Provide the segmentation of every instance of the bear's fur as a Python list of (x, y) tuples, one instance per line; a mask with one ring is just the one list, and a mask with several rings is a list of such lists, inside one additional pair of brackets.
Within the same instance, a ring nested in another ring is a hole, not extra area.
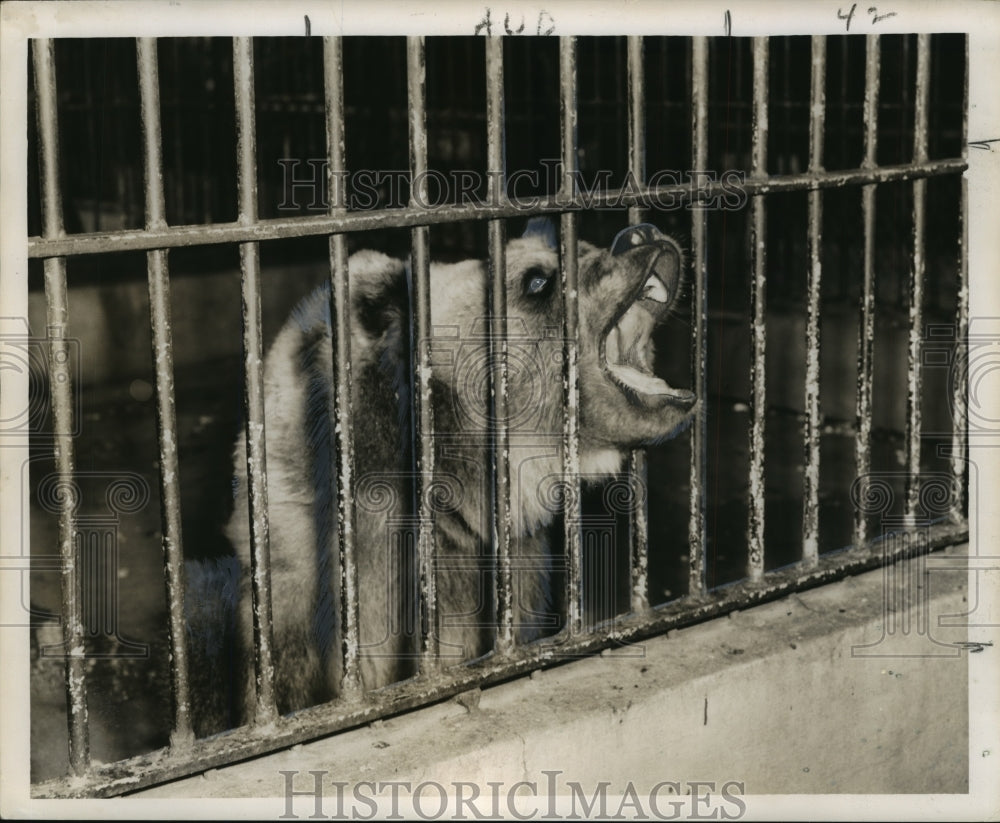
[[(337, 694), (342, 673), (334, 447), (331, 435), (332, 359), (329, 287), (318, 289), (297, 308), (273, 344), (265, 362), (266, 449), (276, 698), (282, 713), (328, 700)], [(349, 260), (351, 312), (351, 368), (355, 455), (355, 538), (360, 598), (361, 672), (365, 689), (377, 688), (415, 674), (420, 631), (415, 562), (416, 528), (412, 469), (410, 275), (407, 264), (373, 251), (358, 251)], [(486, 262), (431, 264), (432, 333), (430, 339), (432, 407), (436, 436), (431, 499), (437, 555), (438, 638), (445, 666), (489, 652), (494, 640), (492, 493)], [(649, 225), (626, 228), (607, 251), (579, 244), (579, 447), (581, 475), (587, 480), (619, 472), (628, 449), (668, 439), (688, 419), (695, 397), (652, 376), (652, 330), (667, 314), (678, 292), (683, 265), (679, 246)], [(558, 516), (558, 484), (562, 471), (564, 384), (559, 260), (550, 222), (531, 221), (523, 237), (510, 240), (506, 248), (509, 345), (509, 447), (516, 628), (521, 643), (559, 629), (552, 592), (550, 526)], [(245, 446), (242, 437), (235, 450), (236, 506), (227, 529), (242, 568), (237, 623), (242, 650), (244, 722), (253, 696)]]

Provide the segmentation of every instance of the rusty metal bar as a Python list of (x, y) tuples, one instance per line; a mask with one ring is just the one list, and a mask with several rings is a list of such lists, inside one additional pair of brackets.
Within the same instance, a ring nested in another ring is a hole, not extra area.
[[(68, 344), (68, 297), (65, 259), (57, 257), (44, 260), (44, 280), (47, 308), (47, 324), (49, 388), (52, 401), (54, 454), (59, 488), (59, 539), (62, 631), (67, 709), (69, 766), (74, 776), (82, 775), (90, 767), (88, 707), (80, 571), (76, 563), (76, 509), (79, 503), (79, 493), (74, 480), (73, 391)], [(59, 140), (54, 42), (48, 38), (32, 41), (41, 180), (41, 202), (44, 237), (64, 236), (63, 208), (59, 178)]]
[[(355, 538), (354, 457), (351, 357), (351, 324), (347, 236), (338, 233), (331, 236), (329, 240), (331, 315), (333, 327), (333, 373), (334, 395), (332, 428), (335, 440), (335, 464), (332, 468), (337, 490), (337, 547), (340, 573), (339, 580), (329, 581), (340, 590), (340, 629), (343, 663), (340, 695), (347, 699), (361, 692), (359, 587)], [(324, 43), (326, 136), (329, 159), (328, 174), (331, 215), (346, 213), (346, 167), (344, 121), (343, 60), (342, 37), (326, 37)]]
[[(922, 366), (923, 340), (923, 302), (926, 261), (925, 247), (926, 199), (926, 180), (920, 179), (913, 182), (913, 257), (910, 273), (909, 292), (910, 296), (906, 446), (907, 468), (905, 516), (910, 524), (915, 520), (919, 503), (922, 417), (921, 402), (923, 381)], [(915, 81), (914, 144), (913, 160), (918, 163), (928, 161), (928, 121), (930, 78), (930, 33), (917, 34), (917, 71)]]
[[(491, 390), (493, 419), (494, 544), (496, 556), (495, 593), (496, 615), (496, 652), (508, 654), (514, 643), (514, 599), (513, 595), (509, 443), (508, 366), (508, 339), (505, 240), (505, 225), (502, 219), (488, 222), (490, 299)], [(505, 196), (506, 188), (504, 84), (503, 37), (487, 37), (485, 41), (486, 101), (488, 202), (499, 203)]]
[[(764, 196), (756, 195), (751, 202), (751, 253), (754, 274), (750, 299), (752, 349), (750, 379), (750, 404), (752, 411), (749, 451), (750, 459), (749, 482), (748, 545), (747, 575), (753, 582), (761, 579), (764, 569), (764, 526), (765, 504), (764, 465), (766, 407), (765, 353), (766, 341), (766, 212)], [(754, 37), (753, 42), (753, 112), (751, 177), (766, 177), (768, 130), (768, 56), (769, 42), (767, 37)]]
[[(666, 202), (672, 208), (692, 195), (692, 185), (688, 182), (644, 187), (639, 193), (621, 189), (587, 195), (579, 194), (509, 200), (503, 204), (445, 205), (430, 210), (417, 206), (373, 210), (339, 215), (320, 215), (261, 219), (249, 227), (235, 222), (207, 226), (180, 226), (155, 229), (83, 233), (61, 238), (31, 237), (28, 243), (28, 258), (40, 258), (254, 241), (431, 225), (468, 221), (523, 217), (527, 214), (557, 214), (587, 208), (642, 206), (649, 207)], [(746, 180), (740, 187), (748, 196), (815, 189), (825, 189), (903, 181), (961, 173), (968, 165), (964, 157), (867, 169), (833, 170), (820, 173), (774, 176)], [(699, 195), (706, 198), (733, 193), (722, 182), (716, 181), (700, 186)]]
[[(274, 692), (273, 643), (268, 506), (267, 501), (265, 427), (264, 411), (259, 248), (257, 242), (240, 243), (244, 377), (244, 398), (250, 549), (250, 564), (256, 692), (255, 723), (270, 723), (277, 714)], [(233, 63), (237, 143), (238, 220), (250, 225), (258, 218), (253, 43), (252, 38), (238, 37), (233, 39)]]
[[(563, 522), (566, 559), (566, 619), (565, 632), (571, 637), (578, 635), (583, 627), (579, 440), (578, 329), (578, 243), (576, 214), (568, 212), (561, 215), (560, 250), (561, 293), (563, 314), (564, 353), (563, 485), (564, 515)], [(562, 170), (561, 192), (566, 196), (576, 195), (577, 144), (577, 46), (575, 36), (564, 36), (559, 39), (561, 152)]]
[[(874, 281), (875, 227), (875, 185), (868, 183), (862, 189), (863, 237), (863, 289), (861, 299), (858, 356), (857, 410), (855, 458), (857, 478), (864, 478), (870, 471), (870, 457), (873, 357), (873, 348), (875, 325), (875, 285)], [(874, 171), (877, 163), (878, 108), (880, 41), (877, 35), (867, 35), (866, 40), (866, 60), (863, 114), (865, 153), (861, 168)], [(855, 512), (854, 544), (861, 547), (867, 540), (867, 515), (863, 506), (858, 506)]]
[[(965, 506), (967, 431), (967, 405), (966, 394), (968, 387), (965, 380), (955, 380), (953, 384), (952, 411), (952, 506), (951, 519), (955, 522), (963, 522)], [(964, 365), (968, 365), (969, 284), (968, 275), (968, 178), (963, 174), (961, 178), (960, 233), (959, 244), (958, 286), (956, 316), (956, 345), (955, 358), (964, 358)], [(965, 58), (961, 131), (961, 141), (963, 157), (967, 156), (968, 148), (969, 65), (969, 36), (966, 34), (964, 46)]]
[[(432, 331), (430, 283), (429, 230), (426, 224), (412, 228), (412, 270), (414, 369), (413, 415), (415, 430), (416, 501), (419, 521), (417, 546), (421, 603), (421, 670), (426, 673), (438, 667), (438, 637), (436, 587), (436, 557), (431, 500), (434, 474), (434, 428), (431, 398), (430, 340)], [(417, 209), (427, 202), (426, 193), (427, 152), (424, 36), (407, 37), (407, 74), (411, 179), (410, 207)]]
[[(823, 554), (817, 565), (804, 573), (800, 567), (769, 572), (767, 586), (739, 584), (718, 589), (700, 598), (684, 597), (642, 615), (621, 615), (606, 628), (566, 639), (564, 644), (532, 644), (517, 648), (515, 655), (499, 661), (490, 657), (442, 672), (430, 689), (425, 682), (412, 680), (392, 685), (373, 695), (371, 701), (346, 707), (316, 706), (278, 719), (272, 728), (245, 727), (217, 737), (199, 741), (197, 751), (162, 750), (94, 768), (84, 779), (59, 779), (37, 784), (31, 789), (36, 797), (95, 797), (119, 794), (198, 772), (361, 725), (481, 686), (485, 687), (540, 668), (565, 662), (567, 654), (588, 654), (613, 643), (628, 643), (771, 600), (843, 578), (848, 574), (882, 567), (886, 562), (907, 557), (911, 549), (907, 540), (895, 540), (872, 547), (855, 547), (842, 552)], [(969, 537), (966, 524), (935, 524), (926, 531), (928, 550), (953, 545)]]
[[(171, 743), (177, 745), (189, 743), (194, 737), (191, 725), (184, 595), (180, 486), (172, 352), (169, 283), (167, 250), (160, 249), (147, 252), (148, 284), (150, 306), (153, 362), (155, 372), (162, 538), (171, 653), (171, 672), (175, 714)], [(166, 226), (164, 197), (157, 53), (157, 40), (150, 38), (139, 38), (136, 43), (144, 153), (145, 195), (145, 225), (148, 230), (163, 230)]]
[[(648, 472), (646, 451), (641, 448), (630, 452), (628, 469), (629, 481), (632, 491), (632, 504), (630, 508), (630, 532), (631, 554), (630, 573), (631, 611), (641, 612), (649, 608), (648, 565), (648, 503), (647, 486)], [(629, 152), (629, 172), (636, 185), (644, 185), (646, 178), (646, 137), (645, 130), (646, 116), (644, 70), (643, 63), (644, 45), (642, 36), (628, 36), (627, 41), (627, 69), (629, 107), (628, 128)], [(636, 225), (643, 222), (643, 209), (637, 204), (629, 207), (629, 224)]]
[[(707, 547), (706, 538), (707, 427), (706, 400), (707, 378), (707, 209), (693, 209), (692, 214), (692, 261), (693, 281), (692, 330), (693, 334), (692, 361), (693, 387), (698, 401), (691, 430), (690, 463), (689, 574), (688, 593), (697, 597), (706, 593), (705, 559)], [(708, 42), (706, 37), (693, 37), (692, 43), (692, 168), (705, 171), (708, 167), (708, 114), (709, 78)]]
[[(820, 309), (822, 265), (822, 192), (817, 189), (808, 193), (808, 225), (807, 250), (809, 261), (807, 280), (807, 304), (805, 406), (804, 438), (805, 452), (803, 499), (803, 561), (811, 565), (817, 561), (819, 552), (819, 499), (821, 412), (820, 405), (820, 348), (821, 344)], [(811, 74), (809, 171), (813, 173), (822, 171), (826, 106), (825, 97), (826, 69), (826, 36), (814, 35), (811, 39), (812, 53)]]

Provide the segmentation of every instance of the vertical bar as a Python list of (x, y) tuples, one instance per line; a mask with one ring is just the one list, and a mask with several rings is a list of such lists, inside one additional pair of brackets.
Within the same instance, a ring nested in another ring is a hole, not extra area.
[[(907, 522), (913, 524), (919, 502), (922, 417), (921, 413), (923, 332), (923, 302), (925, 266), (926, 178), (913, 181), (913, 261), (910, 272), (910, 295), (906, 449), (907, 461), (906, 504), (905, 515)], [(915, 110), (913, 163), (927, 162), (928, 157), (928, 120), (930, 77), (930, 33), (917, 34), (917, 70), (915, 84)]]
[[(331, 315), (333, 319), (334, 347), (333, 365), (335, 458), (334, 475), (337, 479), (337, 532), (340, 561), (340, 579), (331, 583), (340, 587), (341, 629), (343, 668), (340, 695), (345, 698), (357, 695), (361, 691), (359, 594), (355, 537), (353, 416), (351, 378), (351, 328), (347, 237), (343, 234), (334, 234), (329, 242), (331, 289)], [(329, 159), (328, 174), (331, 214), (346, 212), (346, 169), (344, 119), (343, 62), (342, 37), (326, 37), (324, 41), (326, 136)]]
[[(955, 379), (953, 387), (952, 408), (953, 432), (952, 437), (952, 505), (951, 520), (961, 522), (964, 518), (966, 472), (967, 424), (966, 394), (968, 387), (964, 381)], [(968, 171), (961, 176), (960, 230), (958, 271), (959, 275), (956, 315), (956, 358), (968, 358), (968, 322), (969, 300), (968, 275)], [(967, 160), (968, 150), (969, 64), (969, 35), (965, 35), (965, 60), (961, 133), (962, 157)]]
[[(577, 223), (575, 214), (568, 212), (561, 215), (561, 293), (563, 304), (564, 362), (564, 395), (565, 399), (563, 439), (564, 541), (566, 556), (566, 632), (572, 636), (582, 631), (582, 554), (580, 511), (579, 410), (578, 362), (578, 272)], [(562, 193), (566, 199), (575, 195), (577, 182), (577, 47), (575, 36), (564, 36), (559, 39), (560, 84), (561, 159), (563, 168)]]
[[(80, 775), (90, 766), (88, 708), (80, 575), (76, 566), (75, 509), (79, 502), (74, 480), (73, 411), (73, 391), (67, 339), (68, 305), (65, 258), (51, 258), (44, 261), (44, 277), (47, 311), (49, 388), (52, 399), (54, 455), (60, 490), (58, 531), (61, 568), (61, 605), (67, 711), (69, 764), (73, 774)], [(33, 40), (32, 47), (41, 172), (41, 200), (44, 238), (64, 236), (62, 197), (59, 182), (59, 157), (56, 73), (53, 41), (48, 39)]]
[[(629, 456), (629, 481), (633, 491), (630, 512), (631, 558), (631, 611), (640, 612), (649, 608), (648, 582), (648, 496), (646, 492), (648, 473), (646, 450), (634, 449)], [(644, 186), (646, 181), (645, 89), (643, 59), (644, 45), (642, 36), (628, 36), (627, 44), (629, 171), (638, 186)], [(629, 223), (635, 225), (643, 222), (644, 209), (637, 204), (629, 208)]]
[[(505, 226), (503, 220), (490, 220), (488, 226), (491, 302), (490, 306), (491, 384), (493, 409), (494, 543), (496, 555), (496, 597), (497, 623), (496, 650), (500, 653), (508, 653), (514, 645), (514, 615), (511, 560), (511, 531), (508, 402), (508, 341), (505, 246)], [(488, 203), (499, 203), (506, 195), (506, 167), (503, 144), (505, 131), (503, 41), (502, 37), (486, 37), (485, 42), (487, 146)]]
[[(747, 575), (753, 581), (762, 578), (764, 566), (764, 461), (766, 402), (765, 379), (766, 313), (766, 213), (764, 195), (756, 195), (752, 201), (751, 228), (751, 251), (754, 277), (751, 288), (752, 346), (750, 403), (752, 410), (750, 449), (748, 540), (749, 549)], [(769, 42), (767, 37), (754, 37), (753, 42), (753, 111), (751, 176), (758, 178), (767, 177), (768, 113), (768, 52)]]
[(783, 53), (780, 62), (780, 71), (783, 87), (780, 108), (783, 115), (780, 130), (782, 141), (781, 153), (786, 164), (785, 173), (793, 174), (799, 172), (791, 147), (791, 124), (792, 120), (791, 109), (791, 75), (792, 71), (791, 44), (791, 37), (786, 35), (780, 38)]
[[(849, 110), (848, 105), (848, 71), (852, 61), (849, 60), (849, 50), (850, 39), (846, 37), (837, 37), (835, 42), (840, 41), (840, 67), (839, 114), (842, 119), (846, 119)], [(840, 127), (839, 131), (841, 135), (839, 157), (838, 162), (842, 164), (846, 162), (847, 154), (848, 135), (849, 129)], [(843, 281), (840, 286), (843, 288)]]
[[(272, 622), (267, 497), (260, 282), (259, 251), (257, 242), (240, 243), (242, 279), (242, 315), (244, 370), (244, 403), (246, 419), (246, 450), (251, 559), (251, 578), (256, 692), (255, 723), (266, 723), (275, 717)], [(239, 37), (233, 39), (233, 57), (237, 142), (238, 220), (242, 225), (252, 225), (258, 219), (253, 46), (252, 38)]]
[[(873, 358), (875, 294), (874, 273), (876, 188), (873, 183), (862, 188), (863, 233), (864, 237), (863, 267), (864, 275), (861, 302), (858, 359), (856, 462), (856, 474), (858, 481), (864, 483), (870, 469), (870, 456)], [(866, 42), (865, 90), (863, 112), (865, 155), (861, 165), (865, 169), (875, 169), (878, 128), (878, 112), (880, 41), (877, 35), (867, 35)], [(863, 506), (856, 506), (854, 544), (861, 547), (867, 540), (867, 520)]]
[[(706, 511), (707, 419), (706, 410), (707, 362), (707, 209), (694, 209), (692, 213), (693, 325), (692, 367), (695, 393), (699, 400), (692, 426), (690, 461), (689, 579), (688, 594), (696, 596), (706, 593), (705, 563), (706, 545)], [(708, 42), (707, 37), (694, 37), (692, 41), (692, 168), (698, 172), (707, 171), (708, 133), (708, 79), (709, 75)]]
[[(415, 385), (413, 415), (415, 430), (416, 491), (419, 529), (417, 546), (422, 614), (421, 660), (424, 673), (438, 667), (438, 641), (436, 587), (436, 564), (430, 489), (434, 472), (434, 446), (433, 413), (431, 402), (431, 368), (429, 342), (431, 333), (429, 230), (428, 226), (416, 226), (411, 230), (413, 291), (413, 329)], [(407, 71), (411, 181), (410, 207), (416, 207), (427, 202), (426, 191), (427, 153), (424, 38), (420, 36), (407, 37)]]
[[(818, 188), (808, 192), (808, 236), (807, 240), (809, 264), (807, 283), (807, 353), (805, 391), (805, 422), (804, 427), (805, 463), (803, 497), (803, 561), (808, 564), (816, 564), (819, 554), (819, 500), (821, 419), (820, 414), (820, 348), (821, 344), (820, 307), (822, 264), (822, 193)], [(809, 170), (813, 175), (823, 170), (824, 129), (825, 125), (826, 36), (814, 35), (811, 40), (812, 52), (810, 110), (810, 133)]]
[[(638, 187), (644, 187), (646, 180), (646, 135), (645, 131), (646, 115), (644, 67), (644, 41), (642, 36), (627, 36), (628, 115), (629, 165), (629, 171)], [(642, 223), (646, 209), (637, 204), (630, 207), (628, 217), (631, 225)]]
[[(165, 576), (172, 656), (172, 676), (175, 716), (171, 743), (180, 744), (193, 740), (190, 717), (186, 631), (184, 612), (183, 553), (181, 528), (178, 447), (174, 392), (167, 250), (160, 249), (147, 252), (148, 283), (150, 303), (153, 359), (156, 377), (157, 421), (160, 467), (161, 522), (165, 564)], [(164, 198), (157, 54), (157, 40), (141, 37), (137, 42), (137, 55), (144, 153), (146, 229), (151, 230), (166, 228)]]

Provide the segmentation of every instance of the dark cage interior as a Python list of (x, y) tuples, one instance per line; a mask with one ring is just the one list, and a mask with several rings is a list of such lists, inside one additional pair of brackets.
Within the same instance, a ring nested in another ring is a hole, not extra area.
[[(170, 733), (170, 682), (162, 558), (155, 386), (144, 251), (67, 256), (79, 525), (100, 544), (100, 528), (113, 531), (114, 553), (92, 552), (94, 592), (84, 595), (92, 752), (105, 763), (167, 746)], [(183, 547), (187, 558), (225, 558), (233, 553), (221, 530), (232, 511), (232, 449), (243, 422), (239, 251), (234, 242), (173, 248), (169, 256)], [(642, 218), (692, 251), (693, 220), (705, 217), (707, 326), (704, 576), (711, 592), (747, 576), (750, 505), (753, 327), (750, 202), (738, 196), (728, 208), (692, 209), (688, 198), (647, 210)], [(144, 228), (143, 147), (135, 43), (127, 38), (55, 42), (62, 205), (68, 235)], [(809, 292), (808, 190), (766, 194), (766, 388), (764, 500), (766, 571), (802, 561)], [(854, 541), (859, 329), (865, 243), (861, 185), (842, 185), (823, 192), (820, 302), (818, 553), (845, 551)], [(225, 225), (238, 220), (233, 42), (215, 37), (158, 40), (166, 222), (170, 226)], [(688, 182), (700, 175), (750, 174), (754, 150), (753, 41), (734, 38), (708, 40), (707, 166), (696, 169), (692, 137), (692, 39), (679, 37), (644, 37), (646, 181)], [(260, 219), (328, 214), (323, 41), (318, 38), (254, 38), (257, 182)], [(895, 180), (875, 189), (873, 382), (869, 471), (889, 478), (895, 516), (905, 508), (914, 195), (910, 180)], [(343, 40), (347, 204), (352, 211), (402, 208), (410, 201), (406, 45), (403, 38), (360, 37)], [(961, 176), (947, 173), (927, 180), (922, 309), (921, 475), (951, 475), (954, 389), (949, 362), (961, 335)], [(460, 205), (487, 198), (486, 75), (480, 38), (426, 38), (428, 206)], [(506, 38), (503, 42), (507, 186), (511, 199), (554, 196), (560, 183), (560, 52), (557, 38)], [(629, 91), (626, 37), (578, 39), (578, 161), (583, 189), (611, 192), (626, 186), (629, 173)], [(656, 608), (689, 594), (691, 430), (648, 451), (649, 604)], [(800, 175), (810, 171), (810, 37), (769, 39), (767, 174)], [(865, 165), (866, 38), (827, 37), (823, 170), (857, 170)], [(913, 163), (918, 38), (911, 35), (879, 38), (876, 166)], [(294, 305), (330, 276), (327, 235), (261, 242), (264, 347), (268, 348)], [(964, 156), (965, 35), (934, 35), (930, 41), (928, 161)], [(602, 488), (583, 500), (583, 517), (613, 517), (612, 548), (586, 547), (582, 565), (588, 626), (630, 612), (629, 517), (606, 510)], [(59, 657), (38, 653), (33, 667), (32, 778), (44, 781), (67, 773), (64, 671)], [(31, 553), (39, 559), (57, 554), (58, 507), (53, 505), (51, 415), (41, 352), (32, 384)], [(694, 280), (690, 274), (679, 305), (657, 336), (658, 370), (674, 386), (691, 387)], [(488, 257), (488, 232), (482, 219), (431, 225), (431, 258), (441, 262)], [(31, 576), (36, 651), (61, 643), (59, 569), (43, 566)], [(627, 208), (603, 203), (579, 212), (579, 237), (604, 249), (629, 221)], [(348, 250), (375, 249), (402, 259), (410, 254), (411, 232), (398, 226), (348, 233)], [(38, 126), (29, 118), (29, 234), (42, 235)], [(31, 326), (37, 338), (46, 328), (42, 259), (29, 266)], [(131, 498), (121, 502), (106, 490), (113, 477), (131, 477)], [(508, 236), (520, 235), (527, 213), (509, 219)]]

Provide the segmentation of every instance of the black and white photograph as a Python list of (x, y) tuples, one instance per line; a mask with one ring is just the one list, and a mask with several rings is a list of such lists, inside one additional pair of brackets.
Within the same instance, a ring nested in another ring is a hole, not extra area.
[(993, 3), (701, 2), (285, 2), (206, 0), (5, 0), (0, 8), (0, 809), (4, 817), (400, 820), (1000, 819), (998, 647), (1000, 428), (1000, 6)]

